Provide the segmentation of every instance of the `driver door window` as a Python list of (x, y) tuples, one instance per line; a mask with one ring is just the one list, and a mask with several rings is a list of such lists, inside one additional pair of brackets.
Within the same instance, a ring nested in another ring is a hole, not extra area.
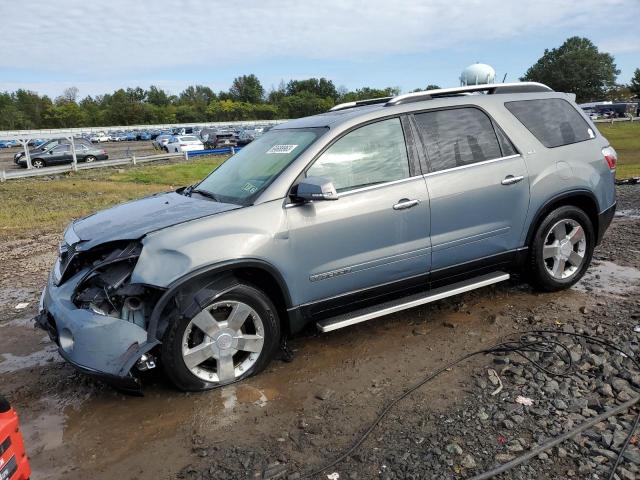
[(342, 192), (410, 177), (408, 159), (405, 141), (401, 124), (397, 117), (387, 120), (364, 126), (342, 137), (320, 156), (307, 172), (307, 176), (317, 176), (331, 180), (337, 191)]

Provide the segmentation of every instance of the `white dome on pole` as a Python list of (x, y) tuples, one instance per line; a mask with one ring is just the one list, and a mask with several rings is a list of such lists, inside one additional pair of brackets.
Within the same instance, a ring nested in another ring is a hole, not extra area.
[(470, 65), (464, 69), (460, 77), (460, 82), (461, 86), (488, 84), (494, 83), (496, 72), (490, 65), (479, 63)]

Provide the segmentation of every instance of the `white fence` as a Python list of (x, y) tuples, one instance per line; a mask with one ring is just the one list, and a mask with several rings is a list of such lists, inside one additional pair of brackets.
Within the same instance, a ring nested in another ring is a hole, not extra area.
[(4, 171), (0, 172), (0, 183), (8, 180), (32, 177), (54, 175), (74, 171), (124, 165), (135, 165), (141, 163), (178, 158), (188, 159), (187, 154), (177, 153), (164, 153), (162, 154), (139, 157), (134, 156), (127, 158), (99, 161), (95, 161), (90, 163), (80, 163), (48, 167), (36, 169), (27, 169)]
[(640, 117), (626, 117), (622, 118), (600, 119), (593, 120), (594, 123), (610, 123), (610, 124), (622, 122), (633, 122), (640, 121)]

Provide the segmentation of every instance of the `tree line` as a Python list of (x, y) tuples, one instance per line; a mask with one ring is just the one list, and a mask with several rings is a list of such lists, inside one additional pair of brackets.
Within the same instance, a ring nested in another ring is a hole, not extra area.
[(314, 78), (284, 82), (267, 92), (254, 74), (236, 77), (229, 90), (216, 93), (208, 86), (198, 85), (190, 86), (177, 95), (173, 95), (158, 87), (120, 89), (108, 94), (78, 98), (78, 89), (74, 87), (66, 89), (63, 94), (55, 99), (25, 89), (0, 93), (0, 130), (82, 127), (90, 126), (161, 124), (172, 123), (192, 123), (216, 121), (256, 120), (303, 117), (327, 111), (337, 103), (377, 97), (392, 96), (400, 93), (397, 87), (378, 89), (366, 87), (351, 91), (336, 87), (332, 81), (325, 78)]
[[(399, 87), (389, 87), (381, 89), (365, 87), (352, 91), (337, 86), (327, 78), (313, 78), (283, 82), (277, 87), (266, 91), (255, 74), (236, 77), (229, 90), (216, 93), (209, 87), (201, 85), (190, 86), (175, 96), (158, 87), (119, 89), (109, 94), (78, 98), (78, 89), (74, 87), (66, 89), (63, 94), (55, 99), (22, 89), (12, 92), (0, 92), (0, 130), (82, 127), (89, 126), (131, 125), (296, 118), (325, 112), (338, 103), (380, 97), (398, 95)], [(520, 80), (541, 82), (558, 91), (576, 93), (578, 102), (602, 100), (629, 100), (640, 96), (640, 69), (636, 69), (629, 85), (615, 83), (620, 72), (610, 54), (601, 51), (587, 38), (573, 37), (566, 40), (560, 47), (545, 51), (543, 55)], [(439, 88), (437, 85), (428, 85), (425, 89)]]

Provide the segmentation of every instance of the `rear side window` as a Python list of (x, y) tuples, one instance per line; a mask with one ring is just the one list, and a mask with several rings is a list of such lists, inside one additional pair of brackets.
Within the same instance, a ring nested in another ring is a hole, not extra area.
[(485, 113), (475, 108), (455, 108), (457, 109), (435, 111), (416, 114), (415, 119), (419, 132), (426, 147), (432, 171), (438, 171), (498, 158), (502, 156), (499, 143), (491, 121)]
[(552, 148), (584, 141), (595, 137), (593, 130), (580, 114), (566, 100), (555, 98), (553, 99), (542, 99), (506, 102), (505, 106), (546, 148)]

